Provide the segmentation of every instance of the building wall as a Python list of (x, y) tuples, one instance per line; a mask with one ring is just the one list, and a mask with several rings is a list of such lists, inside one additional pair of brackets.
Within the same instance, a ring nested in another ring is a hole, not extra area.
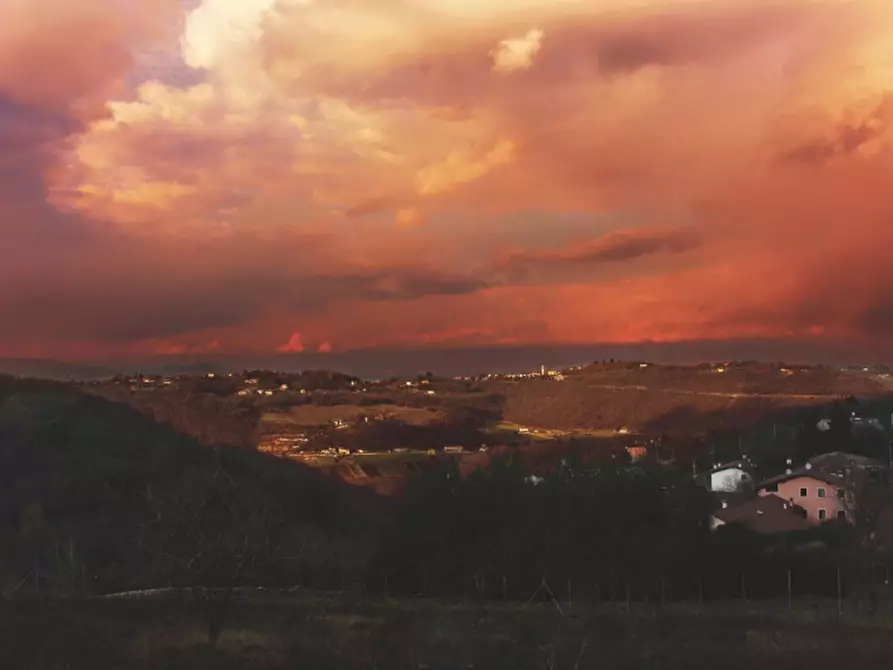
[(710, 482), (710, 487), (712, 491), (719, 492), (734, 492), (738, 491), (742, 488), (741, 484), (750, 481), (749, 475), (743, 470), (739, 468), (729, 468), (711, 473)]
[[(820, 523), (819, 510), (824, 509), (826, 513), (825, 520), (837, 518), (839, 511), (845, 511), (844, 506), (838, 496), (839, 487), (810, 477), (798, 477), (778, 484), (778, 491), (768, 491), (761, 489), (758, 494), (763, 495), (774, 494), (803, 508), (807, 511), (807, 520), (811, 523)], [(819, 489), (825, 489), (825, 498), (819, 498)], [(801, 497), (801, 489), (805, 489), (806, 495)]]

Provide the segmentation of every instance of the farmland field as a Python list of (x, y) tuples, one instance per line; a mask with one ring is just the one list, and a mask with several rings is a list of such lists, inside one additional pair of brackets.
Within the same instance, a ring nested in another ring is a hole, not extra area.
[(525, 428), (529, 429), (530, 433), (522, 433), (534, 440), (551, 440), (557, 438), (573, 436), (577, 437), (610, 438), (620, 435), (636, 435), (635, 431), (627, 429), (621, 434), (616, 429), (608, 428), (559, 429), (551, 428), (534, 428), (507, 421), (500, 421), (492, 424), (487, 428), (487, 432), (497, 435), (502, 433), (517, 434)]
[(291, 428), (307, 428), (321, 426), (339, 420), (351, 422), (365, 416), (372, 417), (382, 415), (413, 425), (423, 425), (433, 423), (442, 417), (441, 413), (424, 408), (418, 408), (393, 405), (376, 405), (370, 406), (348, 405), (318, 406), (314, 405), (304, 405), (289, 408), (284, 411), (268, 412), (263, 415), (261, 422), (262, 427), (279, 430)]

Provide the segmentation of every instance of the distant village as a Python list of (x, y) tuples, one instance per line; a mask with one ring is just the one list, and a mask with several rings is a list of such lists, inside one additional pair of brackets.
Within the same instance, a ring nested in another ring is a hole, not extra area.
[[(778, 533), (807, 528), (830, 520), (850, 520), (860, 485), (892, 467), (893, 463), (841, 451), (829, 451), (797, 464), (788, 459), (785, 469), (759, 478), (754, 462), (746, 456), (728, 462), (718, 463), (708, 472), (692, 473), (716, 498), (717, 509), (710, 523), (714, 529), (733, 522), (742, 523), (761, 533)], [(250, 402), (305, 397), (323, 390), (354, 394), (396, 393), (436, 397), (448, 382), (464, 384), (542, 379), (560, 383), (581, 370), (583, 365), (555, 370), (544, 366), (528, 373), (492, 373), (471, 377), (436, 378), (429, 373), (410, 379), (366, 380), (322, 371), (289, 374), (258, 371), (239, 373), (207, 373), (200, 375), (144, 375), (120, 376), (96, 384), (110, 384), (133, 393), (185, 389), (226, 394)], [(395, 454), (407, 457), (407, 464), (421, 458), (450, 456), (459, 458), (491, 452), (492, 445), (447, 445), (438, 450), (397, 444), (387, 450), (371, 452), (351, 444), (351, 439), (331, 439), (341, 433), (347, 438), (359, 424), (381, 423), (394, 419), (389, 410), (374, 406), (361, 413), (323, 420), (313, 428), (272, 430), (263, 435), (257, 450), (317, 466), (328, 466), (342, 461), (376, 471), (375, 463)], [(609, 432), (616, 438), (627, 438), (623, 450), (631, 463), (660, 459), (660, 438), (638, 434), (633, 427), (619, 426)], [(548, 440), (577, 436), (581, 433), (501, 423), (502, 437), (514, 435), (517, 440)], [(852, 411), (848, 419), (854, 430), (886, 432), (888, 420)], [(855, 366), (844, 369), (848, 372), (869, 373), (878, 379), (890, 379), (890, 371), (883, 366)], [(794, 376), (809, 369), (802, 366), (777, 367), (778, 376)], [(734, 364), (722, 363), (709, 365), (709, 371), (723, 376)], [(832, 427), (830, 418), (820, 418), (815, 429), (826, 433)], [(641, 370), (650, 367), (650, 362), (636, 363)], [(540, 479), (532, 474), (529, 480), (534, 484)]]

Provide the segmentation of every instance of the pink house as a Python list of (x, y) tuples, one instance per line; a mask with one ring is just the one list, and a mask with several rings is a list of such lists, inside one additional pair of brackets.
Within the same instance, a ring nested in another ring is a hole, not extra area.
[(838, 518), (846, 518), (846, 511), (843, 498), (843, 481), (836, 479), (834, 475), (822, 472), (811, 472), (805, 468), (761, 482), (758, 492), (760, 496), (774, 495), (792, 503), (806, 511), (806, 518), (810, 523), (815, 524)]

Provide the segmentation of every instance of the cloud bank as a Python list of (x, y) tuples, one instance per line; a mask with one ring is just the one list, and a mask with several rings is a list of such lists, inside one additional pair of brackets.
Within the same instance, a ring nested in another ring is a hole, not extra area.
[(858, 346), (883, 343), (893, 328), (888, 250), (893, 245), (890, 142), (893, 8), (886, 0), (659, 0), (584, 2), (565, 0), (151, 0), (135, 4), (116, 0), (8, 0), (0, 8), (0, 284), (0, 354), (65, 356), (186, 351), (266, 351), (450, 343), (572, 342), (766, 337), (815, 338)]

